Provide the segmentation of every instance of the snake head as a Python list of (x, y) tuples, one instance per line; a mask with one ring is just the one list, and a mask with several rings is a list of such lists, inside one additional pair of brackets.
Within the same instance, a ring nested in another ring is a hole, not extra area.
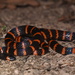
[(17, 59), (12, 55), (8, 55), (10, 54), (5, 53), (6, 49), (6, 47), (0, 47), (0, 59), (5, 60), (7, 60), (12, 61)]

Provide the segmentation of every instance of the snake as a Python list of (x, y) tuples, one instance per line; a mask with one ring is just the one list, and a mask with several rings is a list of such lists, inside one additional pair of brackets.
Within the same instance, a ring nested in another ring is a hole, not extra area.
[(61, 55), (75, 54), (75, 48), (73, 47), (65, 47), (58, 43), (58, 41), (68, 41), (70, 42), (74, 40), (75, 38), (75, 32), (65, 31), (52, 29), (38, 28), (34, 26), (28, 25), (21, 25), (23, 26), (19, 26), (14, 28), (7, 32), (7, 33), (4, 39), (5, 43), (5, 47), (0, 47), (0, 59), (4, 60), (8, 60), (11, 61), (16, 60), (16, 57), (14, 56), (19, 56), (34, 55), (43, 55), (49, 52), (50, 52), (49, 49), (49, 47), (53, 48), (51, 49), (57, 52), (58, 53), (63, 54)]

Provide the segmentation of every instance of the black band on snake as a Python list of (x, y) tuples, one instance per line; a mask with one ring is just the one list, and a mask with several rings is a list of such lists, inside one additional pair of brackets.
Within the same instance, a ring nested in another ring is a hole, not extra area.
[(75, 39), (75, 33), (73, 32), (66, 31), (56, 30), (51, 29), (50, 31), (50, 29), (38, 28), (34, 26), (24, 25), (26, 26), (21, 26), (14, 28), (7, 33), (5, 37), (5, 43), (6, 47), (0, 47), (0, 59), (6, 60), (10, 60), (11, 61), (17, 59), (15, 58), (16, 54), (18, 56), (29, 55), (33, 55), (31, 54), (36, 55), (43, 55), (49, 52), (49, 47), (50, 47), (55, 51), (64, 55), (70, 54), (74, 54), (75, 52), (75, 48), (69, 48), (71, 47), (67, 48), (69, 47), (64, 47), (57, 42), (56, 40), (63, 41), (71, 41)]

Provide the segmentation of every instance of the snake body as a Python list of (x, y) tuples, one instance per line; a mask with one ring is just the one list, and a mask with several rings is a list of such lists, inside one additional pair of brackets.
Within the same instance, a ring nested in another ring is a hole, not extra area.
[(49, 52), (49, 47), (50, 47), (55, 51), (64, 55), (70, 54), (74, 54), (75, 52), (75, 48), (65, 47), (59, 44), (56, 40), (63, 41), (71, 41), (75, 39), (75, 32), (64, 31), (51, 29), (38, 28), (34, 26), (24, 25), (25, 26), (20, 26), (12, 29), (6, 34), (5, 39), (5, 43), (6, 47), (0, 47), (0, 59), (6, 60), (10, 60), (11, 61), (17, 59), (15, 58), (16, 54), (18, 56), (29, 55), (33, 54), (34, 55), (43, 55)]

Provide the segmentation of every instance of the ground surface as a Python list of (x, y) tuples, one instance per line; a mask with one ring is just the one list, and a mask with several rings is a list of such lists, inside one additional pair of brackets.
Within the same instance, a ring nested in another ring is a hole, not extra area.
[[(50, 48), (50, 53), (45, 54), (47, 55), (39, 56), (33, 56), (35, 55), (26, 56), (18, 57), (20, 56), (15, 57), (18, 59), (15, 61), (8, 61), (0, 60), (0, 75), (75, 75), (75, 55), (73, 54), (65, 56), (62, 55), (55, 52), (51, 49)], [(18, 8), (14, 10), (6, 9), (4, 9), (0, 10), (0, 35), (1, 33), (0, 37), (5, 37), (3, 36), (7, 33), (6, 32), (13, 28), (17, 26), (26, 25), (30, 25), (35, 26), (41, 28), (56, 29), (72, 31), (75, 31), (75, 21), (67, 22), (69, 23), (58, 22), (58, 18), (63, 14), (64, 10), (65, 7), (60, 6), (62, 7), (53, 8), (42, 5), (39, 7), (34, 8), (32, 7)], [(65, 46), (74, 46), (70, 43), (66, 43), (68, 42), (64, 43), (65, 42), (61, 43)], [(0, 46), (4, 46), (4, 43), (1, 38), (0, 41)], [(75, 6), (72, 7), (75, 8)]]

